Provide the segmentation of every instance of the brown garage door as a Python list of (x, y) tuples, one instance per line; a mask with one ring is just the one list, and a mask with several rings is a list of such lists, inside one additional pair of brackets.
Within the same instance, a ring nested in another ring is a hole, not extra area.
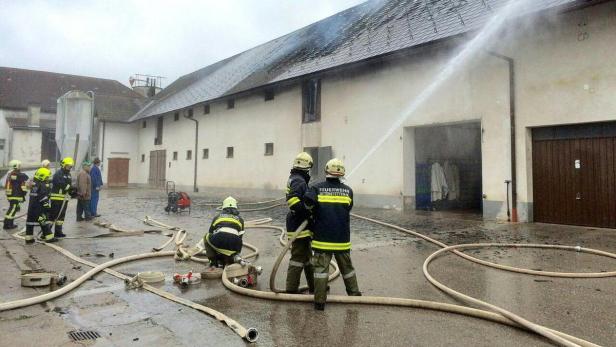
[(124, 187), (128, 186), (129, 166), (129, 159), (123, 158), (108, 158), (108, 181), (107, 183), (109, 187)]
[(533, 174), (534, 220), (538, 222), (616, 228), (616, 126), (613, 122), (596, 124), (537, 129), (533, 129)]

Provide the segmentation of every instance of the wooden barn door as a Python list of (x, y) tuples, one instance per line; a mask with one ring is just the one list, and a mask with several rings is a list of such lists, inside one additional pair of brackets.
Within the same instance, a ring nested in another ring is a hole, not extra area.
[(164, 187), (166, 180), (166, 150), (157, 150), (150, 152), (150, 160), (149, 175), (148, 182), (150, 186), (157, 187)]
[(110, 187), (128, 187), (129, 167), (129, 159), (125, 158), (109, 158), (107, 167), (108, 173), (108, 180), (107, 185)]
[(595, 131), (578, 131), (583, 137), (571, 136), (576, 135), (576, 131), (555, 131), (553, 136), (533, 136), (533, 175), (534, 219), (539, 222), (612, 228), (616, 228), (616, 136), (612, 136), (610, 131), (593, 130)]

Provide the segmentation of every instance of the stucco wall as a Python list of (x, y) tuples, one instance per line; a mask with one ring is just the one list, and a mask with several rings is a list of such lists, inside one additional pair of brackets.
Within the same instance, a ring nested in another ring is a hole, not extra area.
[(2, 109), (0, 109), (0, 139), (4, 139), (4, 149), (0, 149), (0, 167), (6, 166), (10, 160), (8, 157), (9, 141), (9, 128), (5, 116), (5, 111)]
[(42, 135), (41, 131), (33, 130), (20, 130), (12, 129), (12, 141), (13, 145), (12, 150), (12, 156), (22, 161), (22, 166), (26, 167), (40, 165), (41, 159), (41, 147)]
[[(139, 145), (137, 128), (138, 124), (134, 123), (127, 124), (123, 123), (105, 122), (103, 127), (102, 122), (99, 127), (99, 137), (98, 155), (102, 160), (101, 171), (105, 185), (108, 181), (108, 173), (107, 169), (108, 163), (108, 159), (113, 158), (129, 158), (129, 183), (140, 183), (141, 158), (137, 155)], [(100, 154), (104, 149), (104, 155)]]

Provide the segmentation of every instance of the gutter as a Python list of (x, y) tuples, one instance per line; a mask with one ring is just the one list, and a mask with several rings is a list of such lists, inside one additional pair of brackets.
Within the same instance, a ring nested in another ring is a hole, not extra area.
[(195, 144), (194, 157), (193, 155), (194, 161), (194, 171), (193, 190), (194, 192), (198, 192), (197, 182), (198, 162), (198, 137), (199, 121), (193, 117), (190, 117), (186, 115), (184, 115), (185, 118), (191, 120), (195, 122)]
[(508, 65), (509, 79), (509, 100), (510, 122), (511, 166), (511, 192), (512, 190), (511, 198), (512, 202), (511, 207), (511, 222), (518, 222), (517, 203), (517, 176), (516, 153), (516, 135), (515, 126), (516, 110), (515, 105), (516, 101), (515, 86), (515, 70), (514, 59), (512, 58), (495, 52), (487, 51), (488, 54), (505, 61)]

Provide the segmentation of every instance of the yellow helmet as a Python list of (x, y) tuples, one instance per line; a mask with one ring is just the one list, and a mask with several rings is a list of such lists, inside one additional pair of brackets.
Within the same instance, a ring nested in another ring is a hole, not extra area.
[(222, 206), (223, 209), (228, 208), (233, 208), (237, 209), (237, 203), (236, 199), (230, 196), (225, 199), (224, 200)]
[(14, 159), (9, 162), (9, 166), (13, 169), (19, 170), (21, 167), (21, 161)]
[(37, 170), (34, 175), (34, 179), (43, 182), (48, 181), (51, 176), (51, 172), (49, 169), (42, 167)]
[(313, 160), (311, 156), (307, 153), (305, 152), (300, 152), (296, 157), (293, 162), (293, 168), (303, 170), (309, 170), (313, 165)]
[(61, 162), (61, 167), (63, 168), (67, 168), (67, 166), (74, 167), (74, 161), (72, 157), (65, 157)]
[(345, 168), (344, 164), (341, 159), (335, 158), (330, 160), (326, 163), (325, 169), (326, 177), (341, 177), (345, 175)]

